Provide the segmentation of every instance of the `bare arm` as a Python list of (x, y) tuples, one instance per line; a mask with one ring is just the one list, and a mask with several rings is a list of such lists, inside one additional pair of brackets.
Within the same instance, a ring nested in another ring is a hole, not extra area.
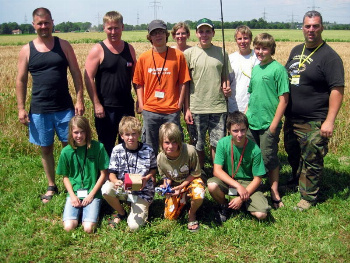
[(279, 103), (276, 110), (275, 115), (271, 123), (269, 128), (271, 133), (274, 134), (276, 133), (276, 128), (277, 130), (278, 125), (281, 120), (283, 116), (288, 103), (289, 97), (289, 93), (284, 93), (283, 95), (279, 96)]
[(105, 170), (101, 170), (101, 172), (100, 176), (95, 185), (91, 191), (88, 195), (88, 196), (83, 199), (82, 201), (82, 205), (85, 206), (86, 206), (92, 202), (98, 190), (101, 189), (102, 186), (105, 181), (105, 180), (108, 175), (108, 171), (106, 168)]
[(184, 101), (184, 118), (187, 124), (193, 124), (193, 120), (191, 111), (190, 110), (190, 81), (186, 82), (185, 92)]
[(103, 59), (104, 53), (103, 55), (103, 50), (100, 44), (96, 44), (90, 51), (87, 57), (85, 64), (85, 68), (84, 75), (85, 85), (90, 98), (94, 106), (94, 108), (95, 116), (99, 118), (104, 118), (105, 114), (104, 109), (99, 100), (97, 93), (95, 81), (95, 77), (97, 72), (97, 70), (100, 64)]
[(143, 105), (144, 100), (143, 102), (144, 92), (144, 87), (140, 85), (136, 85), (137, 102), (138, 106), (137, 104), (137, 113), (141, 114), (142, 113), (144, 104)]
[(21, 50), (19, 54), (18, 65), (18, 72), (16, 80), (16, 93), (18, 112), (18, 117), (20, 122), (25, 125), (28, 125), (29, 121), (28, 114), (26, 110), (25, 109), (25, 104), (27, 91), (28, 73), (29, 50), (29, 44), (26, 44)]
[(181, 110), (184, 104), (186, 93), (186, 83), (182, 83), (184, 84), (180, 84), (179, 87), (180, 92), (179, 101), (178, 105), (180, 110)]
[(146, 184), (150, 179), (152, 180), (154, 185), (156, 184), (156, 176), (155, 178), (156, 172), (158, 170), (154, 169), (150, 169), (148, 174), (144, 177), (142, 177), (142, 188), (139, 190), (143, 190), (143, 189), (146, 185)]
[(81, 202), (79, 198), (75, 195), (73, 188), (70, 182), (68, 177), (66, 176), (63, 177), (63, 182), (67, 191), (68, 191), (70, 197), (71, 203), (73, 207), (81, 207)]
[(344, 87), (334, 87), (331, 91), (329, 99), (329, 107), (327, 116), (321, 127), (320, 132), (321, 136), (329, 138), (332, 137), (334, 129), (334, 125), (336, 117), (338, 113), (342, 103), (344, 92)]
[(76, 93), (76, 97), (75, 112), (76, 115), (83, 115), (85, 110), (84, 106), (83, 89), (83, 84), (81, 72), (73, 49), (72, 47), (67, 41), (60, 39), (60, 42), (62, 49), (64, 52), (68, 61), (69, 69), (71, 73), (73, 80)]
[(228, 78), (227, 79), (227, 75), (225, 78), (222, 78), (221, 83), (222, 87), (222, 91), (223, 91), (225, 97), (227, 97), (227, 98), (231, 96), (232, 90), (231, 92), (230, 82)]

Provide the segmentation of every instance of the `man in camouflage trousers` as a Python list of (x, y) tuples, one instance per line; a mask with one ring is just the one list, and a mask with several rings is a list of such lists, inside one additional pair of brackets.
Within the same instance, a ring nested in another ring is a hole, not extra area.
[(323, 157), (328, 153), (328, 140), (332, 137), (334, 129), (334, 123), (342, 102), (344, 91), (344, 69), (342, 61), (338, 54), (329, 46), (323, 41), (321, 35), (323, 30), (322, 17), (320, 13), (316, 11), (309, 11), (304, 15), (303, 24), (303, 31), (305, 39), (305, 43), (297, 46), (292, 50), (286, 65), (290, 80), (290, 100), (285, 113), (286, 118), (284, 128), (284, 140), (285, 148), (288, 154), (288, 160), (292, 168), (293, 180), (296, 182), (299, 178), (299, 188), (301, 195), (301, 200), (294, 209), (301, 210), (305, 210), (316, 204), (319, 193), (319, 183), (324, 165)]

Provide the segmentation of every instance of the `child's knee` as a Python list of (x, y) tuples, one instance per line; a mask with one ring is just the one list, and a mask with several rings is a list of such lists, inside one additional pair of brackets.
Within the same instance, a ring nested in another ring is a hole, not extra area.
[(219, 187), (217, 186), (219, 185), (213, 182), (210, 183), (208, 183), (207, 187), (209, 192), (212, 193), (218, 191)]
[(258, 220), (262, 220), (266, 219), (267, 215), (267, 213), (261, 212), (252, 212), (251, 214), (257, 218)]
[(76, 220), (68, 220), (64, 221), (64, 230), (68, 232), (74, 229), (78, 226), (78, 221)]
[(88, 233), (93, 233), (96, 227), (96, 223), (88, 222), (83, 222), (83, 227), (85, 232)]

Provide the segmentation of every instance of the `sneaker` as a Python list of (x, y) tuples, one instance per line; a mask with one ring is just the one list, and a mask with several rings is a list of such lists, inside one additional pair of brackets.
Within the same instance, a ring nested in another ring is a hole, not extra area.
[(222, 223), (226, 221), (227, 221), (229, 215), (229, 211), (228, 206), (227, 204), (221, 204), (217, 214), (218, 218), (217, 218), (220, 223)]
[(295, 210), (303, 211), (309, 209), (313, 204), (310, 202), (306, 200), (302, 199), (300, 201), (294, 209)]

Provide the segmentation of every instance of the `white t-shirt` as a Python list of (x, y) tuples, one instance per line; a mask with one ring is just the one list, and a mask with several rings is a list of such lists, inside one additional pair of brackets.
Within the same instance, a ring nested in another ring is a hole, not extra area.
[(244, 112), (247, 106), (249, 99), (249, 95), (248, 90), (251, 74), (252, 68), (256, 65), (260, 63), (255, 54), (253, 49), (250, 54), (244, 56), (240, 55), (238, 51), (235, 52), (229, 55), (229, 60), (231, 65), (232, 71), (229, 75), (230, 77), (230, 81), (232, 93), (231, 97), (228, 98), (228, 104), (229, 112), (233, 112), (237, 110)]

